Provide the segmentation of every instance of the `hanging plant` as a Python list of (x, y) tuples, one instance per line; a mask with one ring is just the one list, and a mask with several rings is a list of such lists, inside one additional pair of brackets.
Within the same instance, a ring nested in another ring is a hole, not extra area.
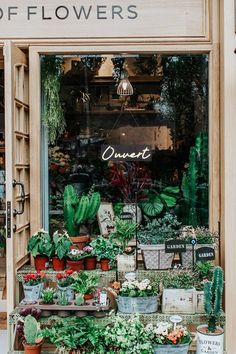
[(48, 128), (48, 138), (49, 144), (55, 144), (57, 139), (65, 130), (66, 123), (65, 122), (64, 113), (60, 99), (61, 78), (62, 72), (62, 67), (63, 59), (55, 56), (45, 56), (42, 61), (42, 85), (45, 101), (44, 109), (42, 117), (42, 121), (44, 126)]

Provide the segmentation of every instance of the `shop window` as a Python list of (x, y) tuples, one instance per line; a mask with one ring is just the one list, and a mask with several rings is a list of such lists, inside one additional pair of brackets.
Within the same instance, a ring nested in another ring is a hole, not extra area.
[[(42, 58), (42, 73), (47, 75), (50, 71), (57, 75), (62, 70), (56, 83), (58, 100), (54, 107), (50, 107), (55, 117), (43, 117), (43, 126), (48, 125), (48, 150), (43, 155), (48, 164), (44, 172), (49, 174), (48, 188), (49, 192), (48, 218), (51, 232), (64, 227), (63, 194), (67, 185), (73, 185), (78, 195), (87, 194), (92, 187), (100, 193), (102, 202), (111, 203), (115, 215), (120, 215), (126, 211), (136, 217), (133, 205), (137, 202), (139, 213), (138, 220), (142, 225), (147, 219), (157, 219), (164, 216), (166, 212), (175, 213), (181, 225), (208, 226), (208, 193), (208, 55), (203, 55), (116, 55), (103, 55), (55, 57), (48, 56)], [(102, 158), (105, 147), (111, 145), (131, 155), (113, 161), (110, 154), (107, 160)], [(97, 236), (101, 231), (101, 226), (95, 219), (87, 224), (90, 233)], [(45, 86), (45, 76), (42, 76), (42, 88), (44, 96), (44, 113), (47, 108), (47, 97), (50, 97), (50, 87)], [(129, 95), (118, 95), (117, 90), (122, 79), (128, 80), (123, 89), (127, 89), (127, 85), (131, 84)], [(145, 145), (149, 147), (151, 157), (146, 160), (143, 151)], [(134, 147), (141, 150), (136, 152), (138, 160), (132, 159), (132, 151)], [(56, 126), (56, 119), (60, 119), (60, 125)]]

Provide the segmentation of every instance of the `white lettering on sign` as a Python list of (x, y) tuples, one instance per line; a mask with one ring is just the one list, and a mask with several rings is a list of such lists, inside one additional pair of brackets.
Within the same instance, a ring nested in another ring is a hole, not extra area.
[[(151, 151), (150, 147), (146, 147), (141, 150), (142, 151), (136, 152), (116, 152), (116, 150), (114, 146), (108, 145), (102, 153), (102, 160), (106, 161), (111, 160), (137, 160), (135, 161), (142, 160), (149, 160), (151, 157)], [(137, 150), (137, 146), (135, 146), (135, 150)], [(132, 146), (130, 146), (129, 149), (132, 149)]]

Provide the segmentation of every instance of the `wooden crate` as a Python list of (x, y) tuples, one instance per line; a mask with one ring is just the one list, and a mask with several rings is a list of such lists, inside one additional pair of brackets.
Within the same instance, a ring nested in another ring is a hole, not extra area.
[(195, 312), (196, 305), (195, 304), (196, 298), (195, 293), (195, 289), (165, 289), (163, 290), (162, 299), (162, 312), (164, 313), (177, 314), (194, 314)]

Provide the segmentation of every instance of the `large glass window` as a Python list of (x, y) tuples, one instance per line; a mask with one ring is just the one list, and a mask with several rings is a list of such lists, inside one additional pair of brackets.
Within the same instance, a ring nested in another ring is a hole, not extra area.
[[(43, 72), (58, 67), (63, 67), (63, 72), (60, 79), (59, 96), (62, 110), (56, 113), (56, 120), (61, 114), (61, 134), (53, 136), (49, 130), (48, 159), (49, 183), (49, 218), (50, 232), (63, 227), (63, 193), (67, 185), (73, 185), (79, 195), (86, 194), (92, 187), (101, 194), (101, 201), (112, 204), (116, 216), (125, 211), (132, 213), (132, 205), (137, 201), (139, 209), (139, 223), (145, 223), (146, 218), (159, 218), (167, 212), (175, 213), (182, 225), (208, 226), (208, 55), (162, 55), (158, 54), (140, 55), (110, 55), (102, 54), (67, 57), (47, 57), (42, 59)], [(139, 153), (139, 161), (123, 159), (114, 161), (110, 159), (104, 161), (101, 153), (109, 144), (124, 151), (130, 148), (144, 149), (147, 145), (151, 151), (151, 158), (147, 161)], [(91, 234), (100, 234), (99, 225), (97, 220), (87, 225)]]

